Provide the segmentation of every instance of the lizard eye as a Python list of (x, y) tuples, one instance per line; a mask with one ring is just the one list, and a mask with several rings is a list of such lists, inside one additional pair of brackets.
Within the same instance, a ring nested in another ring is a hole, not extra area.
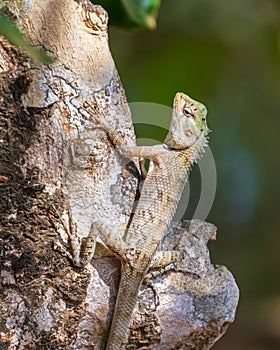
[(183, 114), (187, 117), (194, 117), (192, 109), (186, 106), (183, 108)]

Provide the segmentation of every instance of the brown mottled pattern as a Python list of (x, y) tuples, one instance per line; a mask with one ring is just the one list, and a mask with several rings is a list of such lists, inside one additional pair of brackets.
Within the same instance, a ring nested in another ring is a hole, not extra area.
[(125, 241), (122, 245), (119, 238), (115, 243), (115, 252), (118, 242), (125, 250), (125, 246), (129, 247), (131, 255), (124, 256), (120, 251), (120, 255), (122, 259), (122, 267), (121, 280), (106, 350), (120, 350), (138, 295), (139, 288), (160, 243), (168, 228), (179, 201), (191, 167), (194, 161), (198, 159), (206, 143), (207, 128), (205, 119), (206, 115), (206, 108), (201, 104), (193, 100), (186, 95), (179, 93), (175, 97), (170, 131), (166, 139), (166, 144), (161, 146), (137, 147), (120, 153), (132, 156), (147, 156), (150, 151), (150, 165), (132, 221), (125, 234)]

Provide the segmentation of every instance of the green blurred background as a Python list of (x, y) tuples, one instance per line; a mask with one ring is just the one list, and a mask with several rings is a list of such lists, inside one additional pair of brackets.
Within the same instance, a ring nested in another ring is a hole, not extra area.
[(213, 262), (227, 266), (233, 273), (240, 288), (241, 296), (236, 320), (222, 339), (214, 346), (214, 350), (276, 350), (280, 350), (280, 245), (279, 224), (280, 212), (279, 198), (280, 190), (279, 181), (280, 121), (280, 0), (236, 0), (232, 1), (216, 0), (162, 0), (156, 30), (124, 31), (110, 27), (110, 43), (112, 52), (128, 97), (129, 102), (152, 102), (171, 106), (175, 91), (182, 91), (205, 103), (209, 111), (208, 118), (209, 126), (212, 130), (210, 145), (215, 158), (218, 176), (216, 199), (207, 220), (218, 225), (218, 241), (209, 244)]

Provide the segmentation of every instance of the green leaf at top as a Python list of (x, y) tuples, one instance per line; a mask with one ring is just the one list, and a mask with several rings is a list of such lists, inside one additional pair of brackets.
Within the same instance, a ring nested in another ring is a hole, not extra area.
[(52, 58), (43, 51), (37, 48), (32, 46), (27, 40), (22, 33), (9, 18), (2, 14), (0, 14), (0, 32), (11, 44), (16, 46), (20, 48), (33, 59), (40, 61), (46, 64), (51, 63)]
[(157, 15), (161, 0), (121, 0), (127, 12), (132, 20), (142, 26), (146, 27), (150, 29), (154, 29), (156, 26), (156, 21)]
[(156, 26), (156, 20), (158, 11), (160, 4), (160, 0), (91, 0), (92, 3), (101, 5), (108, 11), (109, 15), (109, 23), (115, 26), (128, 29), (133, 28), (141, 28), (154, 29)]

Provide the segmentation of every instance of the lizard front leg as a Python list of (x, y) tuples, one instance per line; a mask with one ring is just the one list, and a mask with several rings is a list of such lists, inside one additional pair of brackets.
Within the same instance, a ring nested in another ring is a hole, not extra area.
[(125, 140), (123, 135), (117, 130), (112, 128), (105, 120), (105, 115), (102, 121), (95, 118), (94, 119), (97, 125), (93, 128), (98, 128), (104, 131), (107, 135), (114, 146), (120, 153), (122, 156), (130, 158), (136, 157), (141, 158), (150, 157), (154, 157), (161, 154), (167, 150), (166, 145), (162, 144), (161, 145), (145, 146), (137, 146), (133, 144), (128, 144)]

